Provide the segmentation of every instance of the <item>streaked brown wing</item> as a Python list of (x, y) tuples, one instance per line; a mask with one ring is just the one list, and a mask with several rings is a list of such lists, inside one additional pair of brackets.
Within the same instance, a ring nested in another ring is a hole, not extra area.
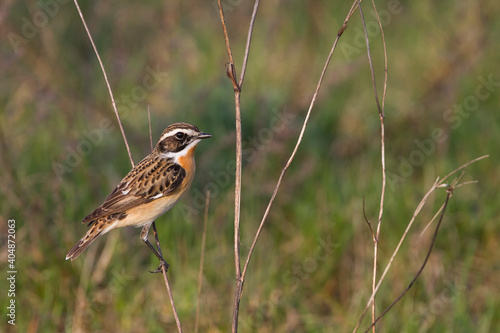
[(112, 214), (125, 212), (129, 209), (173, 193), (178, 190), (186, 176), (186, 171), (179, 165), (174, 163), (172, 159), (167, 159), (156, 156), (152, 158), (148, 156), (135, 166), (97, 209), (82, 220), (82, 223), (92, 222), (101, 217)]

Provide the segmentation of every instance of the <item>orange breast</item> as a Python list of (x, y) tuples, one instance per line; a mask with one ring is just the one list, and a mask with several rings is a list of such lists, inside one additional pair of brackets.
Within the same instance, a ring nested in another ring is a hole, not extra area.
[(196, 147), (197, 146), (193, 146), (185, 155), (178, 158), (178, 162), (181, 166), (182, 168), (186, 170), (186, 181), (184, 181), (181, 191), (183, 191), (188, 187), (191, 185), (196, 169), (194, 154)]

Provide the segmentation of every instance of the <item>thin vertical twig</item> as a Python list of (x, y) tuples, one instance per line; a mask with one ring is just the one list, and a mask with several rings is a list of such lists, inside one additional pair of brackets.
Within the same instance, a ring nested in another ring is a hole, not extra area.
[[(164, 264), (160, 264), (161, 268), (164, 279), (165, 284), (170, 301), (172, 308), (177, 327), (179, 333), (182, 333), (182, 330), (180, 321), (176, 310), (170, 285), (168, 279), (167, 275), (167, 271), (168, 267)], [(153, 220), (152, 227), (157, 247), (157, 251), (159, 255), (160, 258), (163, 258), (162, 252), (155, 223)], [(164, 260), (163, 263), (165, 263)]]
[(241, 91), (236, 80), (236, 72), (233, 60), (225, 19), (224, 12), (221, 0), (218, 0), (219, 11), (229, 60), (229, 66), (227, 69), (227, 76), (231, 79), (235, 96), (235, 118), (236, 140), (236, 159), (235, 182), (234, 216), (234, 249), (235, 271), (235, 278), (236, 282), (235, 291), (233, 302), (232, 332), (236, 333), (238, 329), (238, 320), (240, 299), (237, 296), (241, 287), (240, 240), (240, 216), (241, 194), (241, 176), (242, 154), (241, 114), (240, 97), (240, 93)]
[(166, 288), (168, 293), (174, 316), (176, 323), (177, 328), (179, 333), (182, 333), (181, 323), (180, 322), (176, 309), (171, 289), (168, 279), (167, 275), (167, 271), (165, 265), (162, 265), (162, 271)]
[(367, 49), (368, 59), (371, 72), (372, 84), (374, 92), (376, 102), (378, 110), (381, 117), (384, 117), (384, 113), (382, 109), (381, 105), (379, 101), (378, 94), (376, 86), (376, 81), (375, 76), (372, 59), (371, 57), (370, 46), (367, 30), (363, 12), (361, 5), (360, 0), (356, 0), (358, 4), (358, 8), (360, 13), (361, 18), (365, 36), (365, 41)]
[(241, 277), (240, 248), (240, 217), (241, 193), (242, 148), (241, 117), (241, 87), (243, 83), (246, 70), (254, 25), (259, 4), (259, 0), (256, 0), (250, 22), (243, 62), (239, 83), (236, 80), (236, 71), (234, 63), (229, 38), (225, 21), (224, 11), (221, 0), (218, 0), (219, 12), (223, 30), (227, 52), (228, 52), (229, 62), (227, 69), (227, 76), (231, 79), (235, 96), (235, 118), (236, 140), (236, 160), (235, 183), (234, 229), (234, 244), (235, 272), (236, 284), (233, 302), (232, 332), (237, 332), (238, 326), (239, 307), (241, 296), (241, 291), (243, 287), (243, 281)]
[[(382, 104), (379, 103), (378, 92), (376, 85), (375, 72), (373, 66), (370, 49), (370, 45), (364, 16), (360, 0), (357, 0), (358, 7), (360, 14), (363, 26), (367, 51), (375, 98), (379, 112), (379, 116), (381, 133), (381, 155), (382, 177), (381, 193), (378, 220), (376, 232), (374, 239), (373, 271), (372, 276), (372, 293), (375, 289), (377, 273), (378, 257), (378, 249), (384, 206), (386, 183), (385, 149), (385, 125), (384, 121), (385, 117), (385, 112), (384, 108), (387, 84), (387, 75), (388, 71), (387, 58), (387, 54), (384, 34), (383, 29), (376, 6), (373, 0), (372, 3), (381, 32), (384, 52), (384, 86), (383, 91)], [(375, 321), (376, 315), (375, 302), (372, 302), (371, 309), (372, 320)], [(373, 326), (372, 332), (375, 333), (375, 326)]]
[(199, 329), (200, 306), (201, 304), (201, 296), (203, 277), (204, 258), (205, 254), (206, 243), (206, 239), (208, 220), (208, 213), (210, 198), (210, 190), (206, 190), (206, 199), (204, 215), (204, 223), (202, 239), (201, 248), (200, 261), (198, 279), (197, 301), (195, 323), (195, 327), (194, 332), (197, 333)]
[(109, 82), (107, 76), (105, 69), (99, 54), (85, 20), (80, 8), (77, 0), (74, 0), (75, 5), (77, 10), (85, 29), (88, 36), (97, 58), (101, 68), (108, 90), (111, 100), (113, 109), (119, 125), (120, 130), (124, 140), (129, 157), (133, 169), (134, 164), (131, 153), (125, 133), (122, 124), (116, 105), (112, 90)]
[(242, 288), (241, 283), (240, 245), (240, 217), (241, 195), (241, 180), (242, 158), (242, 144), (241, 121), (240, 89), (236, 80), (236, 72), (233, 60), (225, 19), (224, 12), (221, 0), (218, 0), (219, 11), (229, 60), (229, 66), (227, 69), (227, 76), (231, 79), (235, 96), (235, 119), (236, 141), (236, 159), (235, 182), (234, 213), (234, 249), (235, 271), (235, 277), (236, 283), (233, 301), (232, 332), (236, 333), (238, 329), (238, 320), (240, 299), (237, 297), (238, 291)]
[(236, 285), (233, 303), (232, 333), (236, 333), (238, 329), (238, 322), (240, 298), (239, 296), (243, 286), (243, 281), (241, 277), (240, 250), (240, 216), (241, 194), (241, 182), (242, 160), (242, 144), (241, 121), (240, 96), (240, 90), (235, 91), (235, 107), (236, 137), (236, 167), (235, 190), (235, 205), (234, 228), (234, 241), (235, 263), (235, 269)]

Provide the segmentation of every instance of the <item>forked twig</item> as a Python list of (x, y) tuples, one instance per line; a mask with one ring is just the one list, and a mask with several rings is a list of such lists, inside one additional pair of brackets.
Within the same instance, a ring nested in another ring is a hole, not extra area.
[[(383, 29), (377, 9), (374, 0), (372, 0), (372, 4), (378, 23), (382, 38), (384, 54), (384, 82), (382, 104), (379, 103), (378, 92), (376, 85), (375, 73), (371, 56), (370, 45), (364, 16), (360, 0), (357, 0), (357, 3), (363, 26), (367, 50), (367, 54), (370, 68), (375, 99), (379, 113), (381, 133), (381, 155), (382, 177), (381, 195), (380, 200), (379, 213), (376, 234), (373, 238), (374, 244), (373, 266), (372, 283), (372, 293), (375, 288), (376, 282), (378, 259), (378, 248), (383, 214), (386, 185), (385, 145), (385, 100), (386, 94), (388, 69), (386, 45)], [(375, 302), (372, 302), (372, 320), (375, 321)], [(373, 326), (373, 333), (375, 333), (375, 326)]]
[(256, 0), (249, 28), (243, 66), (239, 84), (236, 81), (236, 74), (223, 11), (221, 0), (218, 0), (219, 10), (225, 41), (230, 63), (226, 73), (231, 80), (235, 94), (236, 131), (236, 158), (235, 203), (234, 239), (236, 282), (236, 286), (233, 305), (233, 313), (232, 332), (237, 332), (238, 324), (239, 304), (242, 296), (243, 286), (249, 262), (261, 232), (284, 176), (293, 159), (302, 140), (308, 121), (327, 68), (340, 37), (347, 27), (347, 22), (353, 14), (357, 5), (355, 0), (342, 26), (339, 30), (322, 72), (314, 94), (295, 147), (290, 157), (282, 171), (255, 236), (247, 257), (243, 271), (241, 273), (240, 258), (240, 243), (239, 236), (241, 185), (241, 125), (240, 98), (241, 86), (243, 82), (249, 50), (251, 37), (257, 10), (259, 5), (259, 0)]
[[(459, 184), (458, 183), (462, 177), (465, 173), (466, 172), (462, 172), (462, 173), (460, 176), (454, 183), (456, 183), (457, 184), (453, 185), (453, 189), (456, 189), (462, 186), (474, 183), (478, 183), (478, 181), (477, 180), (464, 182)], [(444, 203), (439, 210), (438, 210), (434, 216), (424, 228), (420, 234), (420, 238), (424, 234), (429, 227), (434, 221), (437, 217), (443, 208), (444, 207)]]
[(374, 243), (377, 243), (377, 239), (370, 222), (366, 215), (365, 202), (365, 198), (363, 195), (363, 215), (364, 219), (368, 226), (370, 230), (372, 237)]
[[(391, 266), (401, 246), (414, 222), (429, 197), (437, 188), (445, 187), (449, 186), (445, 183), (444, 183), (447, 178), (471, 164), (483, 159), (490, 155), (484, 155), (466, 163), (453, 171), (440, 180), (439, 176), (426, 194), (425, 194), (420, 202), (416, 208), (402, 236), (383, 272), (377, 284), (375, 289), (369, 299), (360, 317), (356, 326), (353, 330), (353, 333), (357, 331), (368, 309), (371, 305), (374, 300), (375, 296)], [(457, 187), (464, 184), (460, 184), (455, 187)]]
[(251, 42), (251, 38), (258, 8), (260, 1), (256, 0), (251, 18), (240, 79), (239, 82), (236, 82), (236, 70), (234, 64), (226, 25), (225, 21), (224, 12), (221, 0), (218, 0), (219, 12), (229, 59), (227, 71), (227, 76), (231, 79), (235, 96), (235, 117), (236, 139), (236, 162), (235, 181), (234, 236), (235, 275), (236, 279), (236, 284), (233, 303), (232, 332), (237, 332), (238, 326), (239, 307), (241, 296), (241, 291), (243, 287), (243, 279), (241, 279), (240, 248), (240, 215), (241, 193), (241, 179), (242, 157), (242, 144), (241, 121), (241, 105), (240, 101), (241, 89), (243, 83), (246, 70)]
[(371, 325), (364, 331), (366, 333), (371, 329), (369, 328), (374, 328), (377, 322), (407, 293), (416, 281), (422, 272), (426, 265), (431, 253), (432, 253), (433, 247), (436, 241), (438, 232), (444, 216), (449, 200), (453, 193), (454, 188), (452, 186), (448, 186), (446, 199), (443, 206), (438, 210), (441, 211), (440, 216), (429, 247), (428, 251), (424, 260), (421, 266), (411, 281), (406, 289), (385, 309), (377, 318), (373, 320)]
[(75, 5), (77, 10), (85, 29), (88, 36), (97, 58), (101, 68), (108, 90), (111, 100), (113, 109), (119, 125), (120, 130), (124, 140), (129, 157), (133, 169), (134, 164), (131, 153), (121, 121), (116, 105), (111, 87), (109, 83), (105, 69), (99, 54), (85, 20), (80, 8), (77, 0), (74, 0)]
[(241, 191), (241, 179), (242, 157), (242, 145), (241, 122), (241, 114), (240, 95), (241, 91), (236, 81), (236, 71), (234, 66), (230, 44), (221, 0), (218, 0), (221, 21), (229, 59), (229, 66), (227, 69), (227, 76), (231, 79), (235, 96), (235, 117), (236, 139), (236, 160), (235, 181), (234, 226), (234, 249), (235, 271), (235, 276), (236, 284), (233, 302), (232, 333), (236, 333), (238, 328), (238, 323), (239, 307), (240, 301), (237, 297), (237, 292), (241, 287), (240, 241), (239, 243)]
[(411, 281), (406, 289), (384, 310), (377, 318), (373, 320), (371, 325), (364, 332), (367, 333), (371, 328), (375, 327), (376, 323), (400, 300), (410, 289), (416, 281), (424, 269), (429, 258), (437, 238), (438, 231), (442, 222), (449, 200), (453, 194), (455, 189), (468, 184), (477, 183), (477, 181), (470, 181), (462, 183), (458, 183), (464, 174), (464, 172), (457, 178), (459, 179), (454, 180), (452, 185), (442, 183), (438, 187), (447, 187), (447, 195), (444, 203), (439, 209), (435, 215), (426, 227), (427, 228), (436, 218), (439, 214), (439, 219), (434, 233), (430, 244), (429, 249), (423, 262), (421, 266), (414, 277)]

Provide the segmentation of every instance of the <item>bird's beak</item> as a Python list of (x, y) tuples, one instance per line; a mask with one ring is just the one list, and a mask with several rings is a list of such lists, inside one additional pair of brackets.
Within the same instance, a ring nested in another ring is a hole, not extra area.
[(201, 132), (197, 137), (199, 139), (203, 139), (212, 137), (212, 135), (210, 134), (205, 133)]

